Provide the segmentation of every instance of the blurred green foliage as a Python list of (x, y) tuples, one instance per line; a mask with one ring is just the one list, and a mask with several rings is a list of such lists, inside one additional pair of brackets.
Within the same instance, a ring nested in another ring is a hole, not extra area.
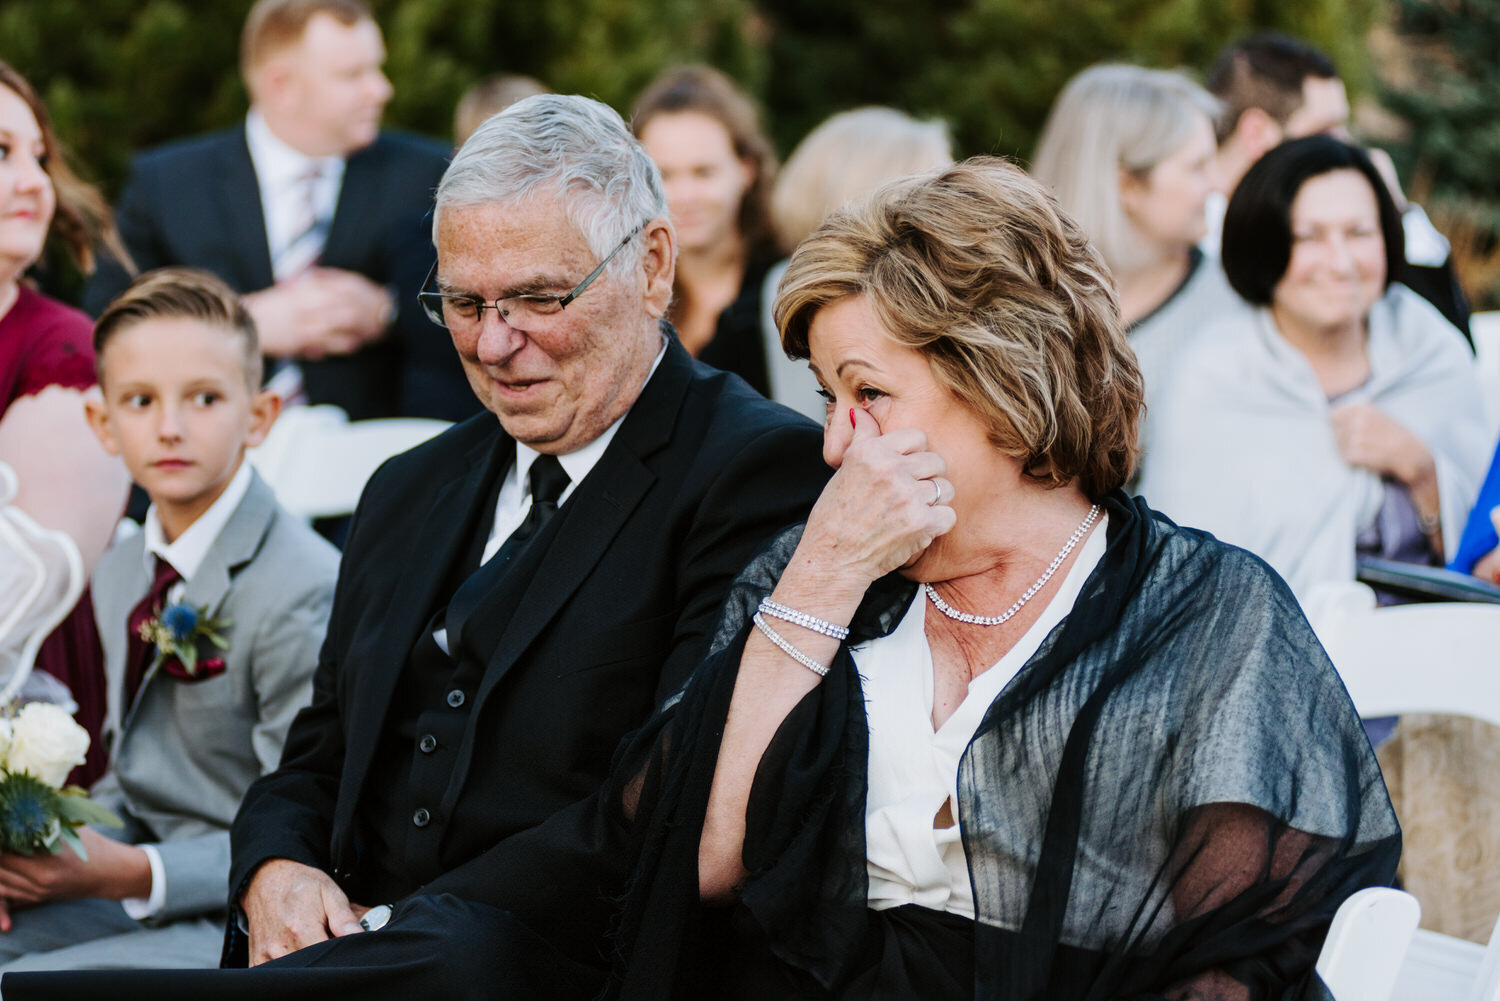
[[(928, 0), (927, 4), (880, 0), (555, 0), (545, 3), (500, 5), (484, 0), (373, 0), (389, 49), (388, 71), (397, 89), (387, 117), (392, 124), (437, 136), (448, 136), (454, 102), (466, 85), (484, 74), (503, 70), (534, 75), (559, 90), (593, 95), (627, 112), (635, 94), (662, 67), (686, 61), (707, 61), (728, 71), (762, 99), (778, 146), (785, 154), (806, 131), (833, 111), (881, 102), (950, 121), (962, 154), (989, 152), (1027, 156), (1054, 94), (1071, 74), (1098, 60), (1131, 60), (1154, 66), (1203, 69), (1223, 42), (1255, 28), (1272, 27), (1302, 35), (1331, 50), (1357, 93), (1368, 77), (1364, 38), (1383, 0)], [(243, 114), (246, 99), (237, 68), (238, 33), (250, 0), (3, 0), (0, 4), (0, 55), (39, 86), (84, 173), (116, 192), (133, 150), (228, 124)]]
[(1492, 0), (1395, 0), (1393, 24), (1404, 58), (1400, 66), (1389, 66), (1379, 82), (1380, 102), (1402, 120), (1403, 134), (1388, 145), (1402, 176), (1412, 179), (1415, 194), (1452, 242), (1459, 278), (1478, 309), (1500, 309), (1500, 169), (1500, 119), (1495, 110), (1500, 104), (1500, 5)]

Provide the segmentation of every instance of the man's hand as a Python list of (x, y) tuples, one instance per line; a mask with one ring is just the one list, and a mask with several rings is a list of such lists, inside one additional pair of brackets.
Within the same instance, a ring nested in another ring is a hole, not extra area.
[[(145, 852), (134, 846), (115, 841), (88, 828), (77, 831), (89, 857), (84, 861), (66, 846), (58, 855), (40, 854), (29, 856), (14, 854), (0, 854), (0, 896), (10, 905), (31, 905), (53, 900), (95, 897), (115, 900), (149, 896), (151, 889), (151, 869)], [(0, 912), (0, 932), (9, 931), (8, 908)]]
[(330, 876), (320, 870), (286, 859), (272, 859), (260, 865), (240, 901), (249, 926), (248, 964), (252, 967), (328, 939), (362, 932), (357, 918), (369, 908), (352, 904)]
[(394, 304), (388, 291), (355, 272), (322, 267), (310, 269), (297, 276), (242, 298), (255, 321), (263, 353), (273, 356), (314, 359), (329, 355), (348, 354), (383, 336), (394, 313)]

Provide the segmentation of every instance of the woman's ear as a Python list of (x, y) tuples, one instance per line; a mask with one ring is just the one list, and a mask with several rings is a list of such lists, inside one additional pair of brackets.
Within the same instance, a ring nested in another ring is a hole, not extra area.
[(1146, 193), (1148, 186), (1146, 179), (1141, 172), (1130, 170), (1120, 165), (1117, 169), (1117, 180), (1119, 191), (1119, 199), (1121, 207), (1127, 214), (1132, 214), (1138, 211), (1139, 201)]

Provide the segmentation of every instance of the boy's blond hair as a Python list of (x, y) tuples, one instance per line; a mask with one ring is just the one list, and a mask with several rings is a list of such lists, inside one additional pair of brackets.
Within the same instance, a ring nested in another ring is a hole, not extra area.
[(105, 348), (116, 335), (142, 321), (157, 319), (190, 319), (221, 329), (240, 341), (246, 383), (252, 392), (259, 390), (262, 376), (262, 361), (254, 322), (237, 293), (218, 277), (198, 269), (173, 267), (157, 269), (143, 274), (109, 304), (95, 323), (93, 337), (97, 376), (101, 386), (105, 381)]

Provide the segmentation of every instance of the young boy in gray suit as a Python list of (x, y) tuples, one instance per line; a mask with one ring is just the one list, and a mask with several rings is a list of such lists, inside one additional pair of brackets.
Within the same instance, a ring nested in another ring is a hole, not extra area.
[(279, 507), (269, 487), (244, 462), (246, 448), (261, 443), (281, 410), (278, 397), (261, 389), (261, 361), (254, 324), (229, 286), (204, 272), (167, 268), (141, 277), (103, 312), (93, 334), (102, 399), (87, 403), (88, 420), (107, 451), (121, 457), (152, 502), (143, 531), (112, 548), (99, 563), (91, 586), (105, 653), (112, 765), (92, 796), (124, 819), (124, 832), (80, 830), (88, 859), (73, 854), (0, 857), (0, 971), (217, 965), (226, 905), (230, 825), (244, 792), (255, 779), (276, 766), (291, 718), (306, 702), (332, 599), (339, 554), (308, 527)]

